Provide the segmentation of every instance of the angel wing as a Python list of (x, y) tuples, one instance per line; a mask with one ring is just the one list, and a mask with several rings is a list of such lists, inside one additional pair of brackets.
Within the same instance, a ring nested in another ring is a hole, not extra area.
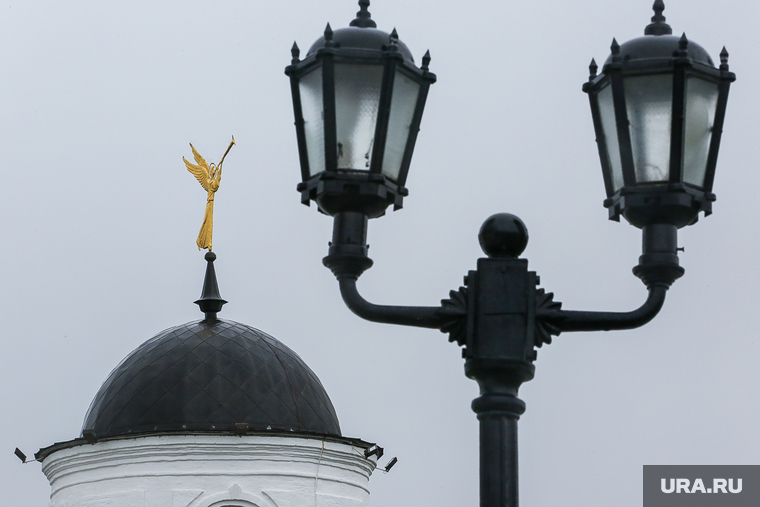
[(209, 175), (210, 169), (208, 164), (204, 158), (200, 155), (191, 143), (190, 143), (194, 156), (195, 160), (199, 165), (192, 164), (183, 157), (183, 159), (189, 172), (193, 174), (205, 190), (209, 192)]

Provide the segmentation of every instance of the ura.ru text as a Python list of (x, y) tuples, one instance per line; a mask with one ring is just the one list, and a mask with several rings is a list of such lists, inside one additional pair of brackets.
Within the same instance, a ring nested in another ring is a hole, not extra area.
[(664, 493), (738, 493), (742, 492), (742, 478), (735, 479), (713, 478), (711, 485), (708, 479), (706, 487), (705, 482), (699, 478), (695, 479), (693, 483), (688, 479), (683, 478), (671, 479), (662, 479), (661, 480), (661, 491)]

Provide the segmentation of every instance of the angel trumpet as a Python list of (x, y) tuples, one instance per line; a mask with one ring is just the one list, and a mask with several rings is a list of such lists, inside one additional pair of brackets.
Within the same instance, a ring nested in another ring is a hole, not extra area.
[(228, 147), (221, 159), (219, 163), (218, 162), (218, 167), (221, 167), (222, 163), (223, 163), (224, 159), (231, 149), (233, 145), (237, 144), (236, 143), (234, 139), (234, 136), (232, 136), (232, 138), (231, 142)]

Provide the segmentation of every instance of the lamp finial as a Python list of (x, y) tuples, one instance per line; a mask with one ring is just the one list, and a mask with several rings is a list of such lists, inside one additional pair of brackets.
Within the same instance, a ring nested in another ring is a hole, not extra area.
[(682, 35), (682, 36), (679, 40), (679, 54), (683, 56), (687, 55), (688, 45), (689, 41), (684, 31)]
[(672, 29), (666, 22), (666, 17), (662, 14), (665, 8), (664, 1), (662, 0), (655, 0), (653, 7), (655, 13), (651, 19), (652, 23), (645, 28), (645, 35), (668, 35), (672, 34)]
[(430, 50), (427, 50), (425, 54), (422, 59), (422, 65), (421, 70), (426, 71), (430, 70), (429, 69), (429, 64), (431, 60)]
[(353, 26), (365, 28), (376, 28), (376, 23), (371, 19), (371, 15), (368, 10), (370, 4), (370, 0), (359, 0), (360, 11), (357, 13), (356, 17), (350, 24), (350, 26)]
[(399, 37), (396, 28), (394, 27), (392, 32), (389, 37), (389, 50), (392, 52), (396, 52), (398, 51), (398, 47)]
[(619, 55), (620, 51), (620, 46), (618, 42), (617, 43), (616, 38), (613, 38), (610, 48), (612, 55), (615, 56)]
[(725, 46), (724, 46), (720, 54), (720, 59), (721, 63), (720, 68), (721, 71), (728, 71), (729, 68), (728, 63), (729, 54)]
[(294, 41), (293, 45), (291, 49), (292, 61), (290, 62), (294, 65), (300, 62), (300, 49), (295, 41)]

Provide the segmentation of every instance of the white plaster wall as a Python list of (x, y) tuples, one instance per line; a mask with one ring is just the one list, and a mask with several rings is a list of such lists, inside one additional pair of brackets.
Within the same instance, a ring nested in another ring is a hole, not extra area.
[(376, 465), (374, 457), (366, 459), (362, 448), (348, 444), (311, 438), (249, 435), (239, 437), (227, 435), (169, 435), (140, 437), (86, 444), (54, 452), (44, 459), (42, 469), (51, 484), (51, 507), (365, 507), (369, 500), (368, 480)]

